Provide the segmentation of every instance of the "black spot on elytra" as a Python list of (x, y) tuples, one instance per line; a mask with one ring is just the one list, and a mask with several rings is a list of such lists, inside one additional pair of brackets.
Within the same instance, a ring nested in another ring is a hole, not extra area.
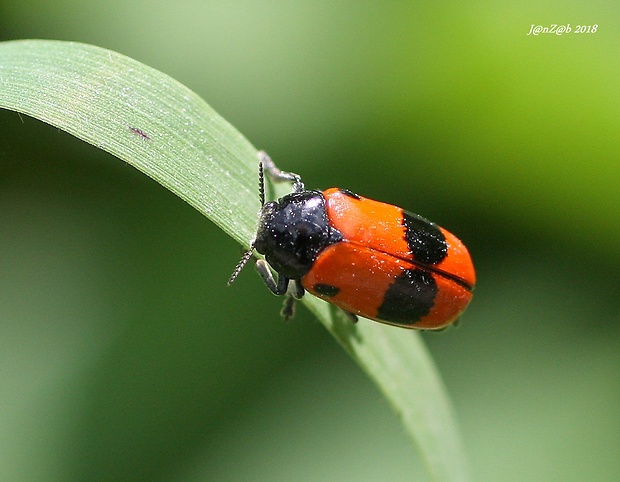
[(431, 273), (418, 269), (408, 269), (398, 276), (386, 292), (383, 302), (378, 311), (377, 315), (379, 319), (406, 325), (414, 325), (429, 313), (434, 304), (435, 297), (439, 289)]
[(447, 254), (448, 248), (446, 240), (443, 234), (437, 225), (420, 216), (404, 211), (403, 212), (403, 223), (405, 230), (405, 239), (413, 255), (415, 261), (420, 263), (432, 265), (437, 264), (444, 260)]
[(319, 283), (314, 285), (313, 289), (318, 295), (329, 298), (337, 295), (340, 291), (340, 289), (332, 285)]

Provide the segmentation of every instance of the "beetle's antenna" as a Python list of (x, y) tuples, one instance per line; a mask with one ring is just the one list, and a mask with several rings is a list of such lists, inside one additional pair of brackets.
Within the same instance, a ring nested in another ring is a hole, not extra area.
[(259, 198), (261, 206), (261, 207), (264, 206), (265, 202), (265, 197), (264, 176), (264, 168), (263, 163), (261, 160), (259, 163)]
[[(226, 285), (231, 285), (236, 279), (244, 267), (253, 255), (254, 249), (254, 240), (250, 246), (248, 250), (244, 252), (241, 259), (235, 268), (228, 281)], [(259, 164), (259, 197), (261, 208), (264, 206), (265, 202), (264, 171), (263, 161), (261, 161)]]
[(254, 248), (253, 243), (250, 248), (246, 251), (244, 253), (241, 259), (235, 268), (228, 281), (226, 285), (231, 285), (236, 279), (253, 254)]

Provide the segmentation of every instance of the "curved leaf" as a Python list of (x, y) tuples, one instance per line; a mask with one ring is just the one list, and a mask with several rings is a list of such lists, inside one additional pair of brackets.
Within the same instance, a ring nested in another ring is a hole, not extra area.
[[(89, 45), (57, 41), (26, 40), (0, 43), (0, 107), (29, 115), (55, 126), (124, 160), (154, 179), (196, 208), (239, 242), (247, 244), (253, 233), (258, 208), (257, 189), (257, 151), (243, 136), (193, 92), (168, 76), (118, 53)], [(307, 295), (305, 302), (355, 360), (370, 376), (389, 400), (417, 445), (435, 480), (467, 480), (463, 452), (449, 400), (434, 366), (422, 342), (419, 334), (362, 320), (354, 326), (326, 303)]]

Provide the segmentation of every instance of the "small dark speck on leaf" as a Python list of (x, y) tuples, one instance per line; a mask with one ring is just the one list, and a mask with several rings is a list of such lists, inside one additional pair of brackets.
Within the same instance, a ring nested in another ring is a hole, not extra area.
[(137, 135), (146, 140), (151, 140), (151, 138), (144, 132), (141, 129), (134, 127), (129, 126), (130, 131)]

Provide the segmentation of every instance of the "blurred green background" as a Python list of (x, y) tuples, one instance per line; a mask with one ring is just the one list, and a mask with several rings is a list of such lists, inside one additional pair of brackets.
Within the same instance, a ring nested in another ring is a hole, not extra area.
[[(482, 2), (415, 4), (411, 2), (88, 1), (25, 1), (0, 3), (0, 38), (45, 38), (83, 41), (118, 51), (165, 72), (193, 89), (258, 147), (266, 149), (283, 168), (302, 173), (308, 187), (338, 186), (418, 212), (456, 233), (469, 246), (479, 271), (474, 301), (457, 329), (425, 336), (455, 404), (475, 481), (611, 481), (620, 479), (620, 249), (620, 59), (620, 9), (605, 2)], [(388, 403), (303, 307), (294, 321), (285, 325), (278, 317), (280, 300), (270, 295), (250, 269), (229, 289), (225, 284), (241, 248), (178, 198), (122, 162), (51, 127), (12, 112), (0, 111), (0, 480), (47, 481), (427, 480), (421, 463)], [(571, 34), (527, 36), (532, 24), (571, 24)], [(577, 25), (596, 25), (596, 34), (574, 34)]]

